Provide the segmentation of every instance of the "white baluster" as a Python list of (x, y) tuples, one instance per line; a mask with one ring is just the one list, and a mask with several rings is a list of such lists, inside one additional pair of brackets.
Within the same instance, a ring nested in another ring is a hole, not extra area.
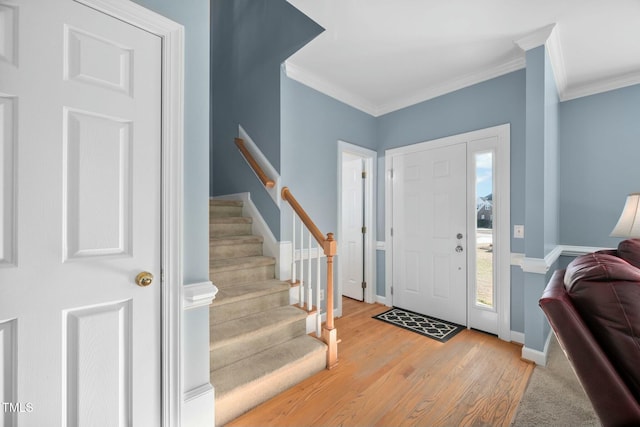
[(292, 229), (292, 254), (291, 265), (292, 273), (291, 282), (293, 285), (296, 281), (296, 268), (295, 249), (295, 245), (296, 223), (296, 215), (295, 211), (292, 210), (292, 216), (293, 220)]
[(316, 281), (316, 296), (317, 300), (316, 321), (316, 336), (319, 337), (321, 336), (321, 303), (320, 299), (321, 289), (321, 249), (318, 243), (317, 249), (316, 266), (317, 270)]
[(302, 220), (300, 222), (300, 246), (299, 244), (300, 252), (300, 281), (299, 288), (300, 296), (299, 303), (300, 307), (304, 307), (304, 248), (304, 224)]
[(308, 245), (307, 268), (307, 310), (310, 312), (312, 309), (312, 304), (313, 300), (312, 295), (312, 281), (311, 255), (312, 235), (310, 231), (308, 231)]

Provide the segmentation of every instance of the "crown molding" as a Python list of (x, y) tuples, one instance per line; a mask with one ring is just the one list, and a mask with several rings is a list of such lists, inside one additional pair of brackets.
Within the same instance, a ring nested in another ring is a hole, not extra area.
[(358, 96), (342, 87), (338, 86), (315, 74), (306, 69), (294, 64), (290, 59), (284, 62), (284, 70), (286, 76), (339, 101), (371, 115), (376, 116), (376, 107), (364, 98)]
[(567, 88), (563, 96), (561, 96), (561, 101), (566, 101), (618, 89), (633, 85), (640, 84), (640, 71), (629, 73), (612, 77), (604, 78)]
[(551, 35), (557, 24), (553, 23), (541, 28), (534, 31), (526, 36), (514, 41), (514, 43), (520, 47), (523, 51), (527, 51), (540, 46), (545, 45), (547, 41)]
[(545, 44), (548, 53), (555, 79), (557, 90), (560, 100), (564, 100), (566, 94), (567, 86), (566, 65), (565, 67), (564, 55), (561, 47), (559, 33), (559, 27), (554, 24), (554, 26)]
[(566, 100), (567, 81), (566, 70), (563, 52), (561, 47), (559, 35), (559, 28), (557, 24), (553, 23), (537, 30), (524, 37), (514, 41), (515, 44), (521, 48), (525, 52), (540, 46), (545, 46), (550, 60), (555, 80), (558, 95), (561, 101)]
[(525, 67), (525, 57), (518, 57), (508, 61), (492, 66), (480, 71), (459, 78), (453, 79), (436, 86), (429, 87), (424, 90), (415, 92), (409, 96), (399, 97), (394, 101), (380, 105), (376, 105), (350, 92), (343, 88), (333, 84), (301, 67), (289, 61), (285, 61), (284, 68), (286, 76), (364, 112), (376, 117), (429, 100), (442, 95), (521, 69)]

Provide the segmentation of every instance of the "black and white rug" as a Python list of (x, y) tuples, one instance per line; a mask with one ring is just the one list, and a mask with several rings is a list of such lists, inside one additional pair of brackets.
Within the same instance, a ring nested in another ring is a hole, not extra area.
[(395, 307), (385, 312), (372, 317), (374, 318), (423, 335), (441, 342), (447, 341), (461, 331), (464, 327), (459, 325), (430, 317), (399, 308)]

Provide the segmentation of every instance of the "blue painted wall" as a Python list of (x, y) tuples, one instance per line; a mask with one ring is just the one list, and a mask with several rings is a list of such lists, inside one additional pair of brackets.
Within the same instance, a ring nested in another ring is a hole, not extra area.
[[(525, 241), (525, 255), (530, 258), (542, 258), (558, 245), (559, 241), (558, 225), (559, 221), (558, 200), (558, 139), (559, 102), (553, 69), (545, 46), (541, 46), (526, 52), (526, 130)], [(538, 306), (538, 301), (554, 268), (546, 274), (524, 272), (524, 307), (525, 347), (542, 352), (550, 331), (549, 325), (544, 315)]]
[(544, 253), (547, 254), (560, 243), (559, 236), (559, 121), (559, 96), (554, 74), (548, 54), (545, 48), (545, 69), (544, 73), (545, 85), (545, 107), (544, 170)]
[(621, 239), (608, 237), (621, 213), (627, 194), (640, 191), (640, 168), (638, 164), (640, 157), (640, 84), (620, 89), (564, 102), (560, 106), (560, 227), (560, 239), (563, 244), (602, 247), (615, 247)]
[(545, 84), (545, 46), (541, 46), (526, 52), (526, 131), (525, 168), (526, 184), (524, 188), (525, 198), (525, 253), (528, 258), (543, 258), (545, 254), (544, 249), (544, 243), (545, 195), (544, 191), (545, 119), (546, 115), (545, 104), (546, 89)]
[(281, 137), (280, 128), (280, 81), (281, 63), (301, 47), (324, 30), (284, 0), (212, 0), (211, 4), (212, 78), (211, 196), (245, 192), (250, 192), (253, 201), (261, 212), (276, 238), (280, 238), (280, 215), (278, 209), (240, 155), (233, 142), (238, 133), (238, 124), (242, 125), (276, 170), (280, 170)]
[[(300, 203), (324, 233), (331, 232), (337, 233), (338, 223), (337, 177), (338, 141), (341, 140), (376, 151), (376, 122), (374, 117), (286, 77), (282, 74), (282, 115), (281, 174), (283, 185), (288, 186)], [(291, 240), (291, 218), (289, 209), (283, 209), (282, 214), (282, 240)]]

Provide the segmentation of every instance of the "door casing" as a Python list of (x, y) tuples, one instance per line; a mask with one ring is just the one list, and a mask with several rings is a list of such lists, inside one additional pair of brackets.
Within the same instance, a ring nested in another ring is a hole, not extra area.
[[(343, 153), (348, 153), (363, 158), (365, 171), (367, 175), (364, 188), (365, 204), (365, 224), (366, 230), (364, 244), (365, 280), (367, 284), (365, 291), (365, 302), (370, 303), (375, 302), (376, 275), (376, 245), (375, 196), (377, 152), (343, 141), (338, 141), (337, 160), (338, 167), (337, 194), (338, 204), (337, 217), (338, 231), (339, 229), (338, 239), (339, 245), (343, 227), (342, 214), (342, 173)], [(336, 312), (336, 316), (342, 316), (342, 303), (341, 298), (338, 298), (338, 306)], [(337, 277), (341, 277), (341, 264), (338, 260), (337, 267)], [(341, 281), (338, 281), (338, 295), (342, 295)], [(341, 247), (338, 247), (338, 258), (341, 252)]]
[(394, 155), (436, 148), (468, 141), (480, 140), (488, 138), (497, 137), (499, 146), (495, 161), (495, 186), (501, 201), (494, 206), (494, 211), (499, 220), (496, 229), (496, 245), (499, 249), (496, 254), (496, 265), (497, 299), (496, 304), (498, 311), (498, 338), (507, 341), (511, 340), (510, 320), (511, 316), (510, 297), (510, 178), (510, 124), (505, 124), (497, 126), (429, 141), (409, 145), (392, 149), (385, 151), (385, 219), (385, 236), (386, 242), (385, 267), (386, 300), (388, 305), (392, 305), (393, 265), (392, 224), (393, 207), (392, 202), (393, 181), (392, 168)]

